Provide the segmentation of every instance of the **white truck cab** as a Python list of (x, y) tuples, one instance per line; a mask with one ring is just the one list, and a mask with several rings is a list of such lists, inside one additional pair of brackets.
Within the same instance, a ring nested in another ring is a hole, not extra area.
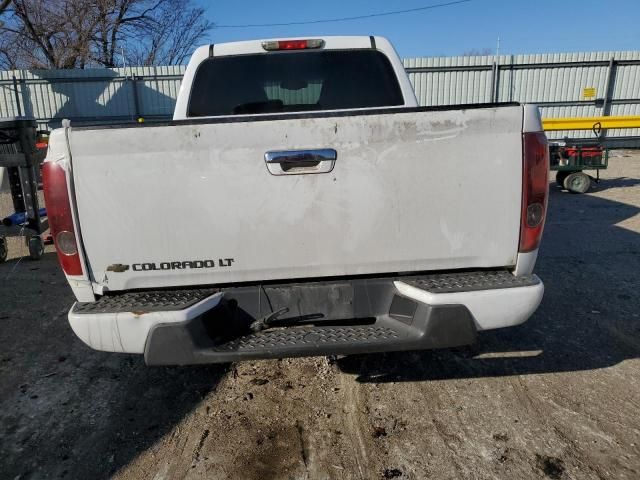
[(479, 331), (516, 325), (527, 320), (542, 300), (543, 284), (533, 271), (544, 224), (548, 192), (548, 147), (536, 106), (500, 103), (420, 108), (398, 55), (386, 38), (365, 36), (276, 39), (209, 45), (196, 49), (184, 76), (173, 121), (156, 124), (130, 124), (74, 128), (68, 124), (53, 132), (43, 174), (51, 227), (61, 265), (78, 300), (68, 313), (72, 328), (85, 343), (98, 350), (144, 354), (148, 365), (207, 363), (294, 356), (340, 354), (448, 347), (471, 343)]
[[(248, 55), (257, 56), (284, 54), (306, 50), (301, 53), (319, 53), (335, 51), (363, 51), (371, 53), (372, 50), (387, 59), (395, 72), (403, 72), (397, 79), (402, 96), (401, 106), (417, 108), (418, 104), (413, 87), (404, 71), (404, 65), (391, 44), (386, 38), (377, 36), (334, 36), (313, 39), (304, 38), (256, 40), (207, 45), (197, 48), (194, 52), (186, 69), (175, 107), (173, 120), (183, 120), (190, 118), (188, 107), (194, 82), (198, 71), (202, 65), (222, 57), (234, 57)], [(301, 46), (305, 41), (303, 49), (291, 49), (297, 43)], [(251, 75), (251, 69), (244, 74)]]

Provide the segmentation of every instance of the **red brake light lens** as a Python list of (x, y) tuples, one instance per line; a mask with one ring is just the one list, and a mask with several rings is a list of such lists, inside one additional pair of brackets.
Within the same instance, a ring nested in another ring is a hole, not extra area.
[(288, 41), (278, 41), (278, 50), (292, 50), (307, 49), (307, 40), (290, 40)]
[(83, 275), (82, 267), (76, 243), (76, 235), (74, 227), (65, 170), (55, 162), (47, 162), (42, 166), (43, 185), (48, 218), (51, 232), (62, 269), (68, 275)]
[(520, 242), (519, 251), (523, 253), (532, 251), (538, 248), (541, 240), (546, 215), (548, 198), (549, 152), (548, 141), (543, 131), (523, 134), (523, 172), (522, 205)]
[(290, 40), (268, 41), (262, 42), (263, 48), (267, 51), (294, 50), (315, 49), (323, 47), (324, 41), (320, 39), (304, 39), (302, 40)]

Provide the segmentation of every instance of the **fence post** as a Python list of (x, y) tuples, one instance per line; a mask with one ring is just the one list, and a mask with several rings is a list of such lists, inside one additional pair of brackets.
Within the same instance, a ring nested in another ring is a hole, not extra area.
[[(605, 85), (604, 97), (602, 105), (602, 116), (609, 116), (614, 95), (615, 79), (617, 71), (617, 63), (613, 55), (610, 59), (607, 74)], [(606, 129), (602, 129), (599, 136), (601, 140), (605, 138), (607, 133)]]
[(495, 60), (492, 65), (491, 89), (491, 95), (490, 99), (491, 103), (497, 103), (499, 95), (498, 89), (500, 72), (499, 65)]
[(22, 111), (20, 99), (20, 93), (18, 89), (18, 81), (14, 73), (12, 76), (13, 87), (18, 115), (16, 116), (21, 117), (22, 117)]
[(131, 78), (132, 94), (133, 94), (134, 108), (135, 121), (137, 122), (140, 117), (140, 108), (138, 92), (137, 83), (137, 79), (135, 75), (131, 75), (130, 80)]

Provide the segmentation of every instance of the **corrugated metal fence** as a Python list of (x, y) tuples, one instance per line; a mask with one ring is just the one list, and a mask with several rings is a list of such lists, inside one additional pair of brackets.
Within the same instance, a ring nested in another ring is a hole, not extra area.
[[(523, 103), (534, 103), (541, 106), (543, 117), (577, 117), (607, 115), (640, 115), (640, 52), (589, 52), (581, 53), (459, 57), (438, 57), (406, 59), (404, 63), (415, 89), (421, 105), (447, 105), (473, 103), (513, 101)], [(640, 137), (640, 129), (608, 131), (608, 137)], [(585, 135), (580, 132), (553, 132), (550, 136), (556, 138)]]
[[(544, 117), (612, 115), (640, 115), (640, 52), (591, 52), (585, 53), (451, 57), (408, 58), (404, 62), (421, 105), (429, 106), (512, 101), (541, 105)], [(74, 124), (83, 123), (135, 121), (139, 116), (149, 120), (171, 118), (184, 66), (165, 66), (86, 70), (10, 71), (0, 72), (0, 116), (32, 115), (42, 124), (51, 127), (58, 126), (62, 118), (70, 118)], [(610, 137), (640, 138), (640, 128), (607, 132)], [(553, 137), (578, 136), (575, 132), (555, 132)]]
[(68, 70), (34, 70), (0, 71), (0, 117), (28, 115), (34, 117), (43, 125), (58, 126), (63, 118), (71, 119), (73, 123), (109, 123), (135, 121), (140, 116), (151, 119), (164, 119), (171, 118), (185, 66), (160, 66), (104, 69)]

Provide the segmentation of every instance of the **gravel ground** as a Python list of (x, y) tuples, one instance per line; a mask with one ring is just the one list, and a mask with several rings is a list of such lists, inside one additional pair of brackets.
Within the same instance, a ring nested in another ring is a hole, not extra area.
[(93, 352), (76, 339), (64, 318), (73, 298), (51, 252), (40, 263), (19, 258), (28, 252), (20, 242), (11, 242), (11, 260), (0, 269), (0, 478), (147, 479), (377, 479), (469, 478), (640, 479), (640, 165), (639, 153), (616, 152), (602, 182), (588, 195), (571, 195), (552, 186), (549, 217), (537, 270), (547, 288), (541, 308), (524, 326), (482, 334), (477, 345), (463, 349), (347, 357), (333, 362), (326, 358), (292, 359), (195, 368), (147, 368), (140, 357)]

